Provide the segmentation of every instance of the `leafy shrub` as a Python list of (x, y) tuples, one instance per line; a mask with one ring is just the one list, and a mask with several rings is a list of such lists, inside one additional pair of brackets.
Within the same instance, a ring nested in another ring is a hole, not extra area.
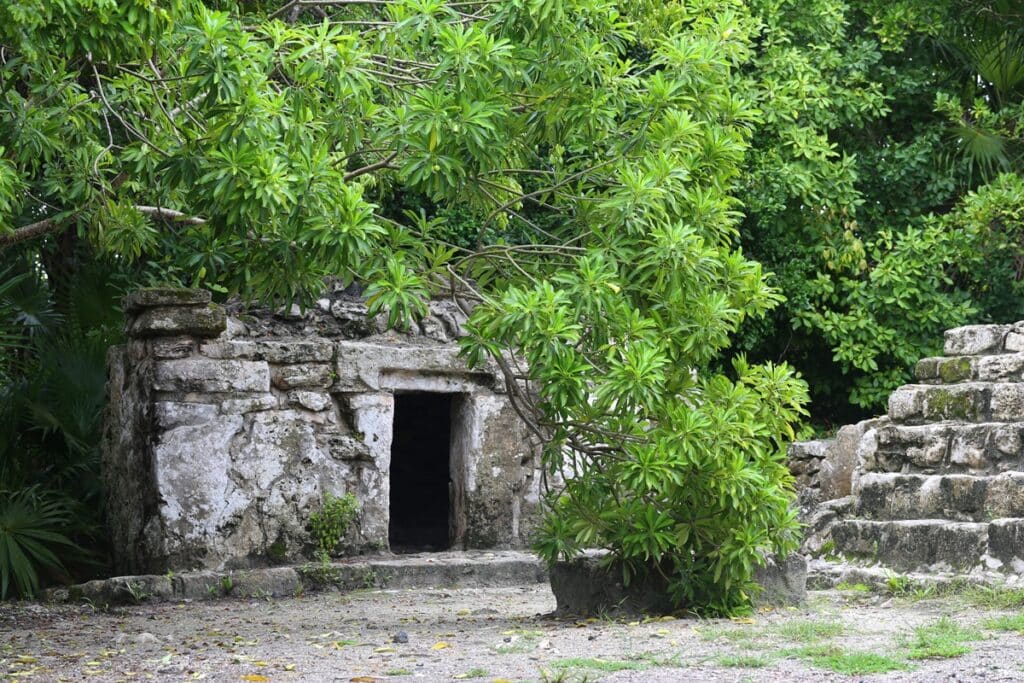
[(350, 493), (337, 497), (330, 493), (325, 493), (320, 510), (310, 514), (309, 524), (313, 539), (317, 543), (320, 553), (327, 557), (333, 554), (345, 536), (349, 528), (359, 515), (360, 507), (355, 497)]

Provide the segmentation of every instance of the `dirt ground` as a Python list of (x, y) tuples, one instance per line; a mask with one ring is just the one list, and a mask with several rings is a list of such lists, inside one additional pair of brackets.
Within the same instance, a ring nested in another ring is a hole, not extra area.
[(945, 597), (873, 595), (860, 585), (841, 591), (812, 592), (806, 608), (762, 612), (745, 619), (667, 618), (626, 622), (607, 619), (558, 620), (549, 616), (556, 604), (546, 584), (518, 588), (366, 591), (346, 594), (326, 593), (292, 598), (149, 604), (105, 609), (81, 605), (0, 604), (0, 677), (9, 680), (58, 681), (351, 681), (621, 681), (1024, 681), (1024, 621), (1018, 596)]

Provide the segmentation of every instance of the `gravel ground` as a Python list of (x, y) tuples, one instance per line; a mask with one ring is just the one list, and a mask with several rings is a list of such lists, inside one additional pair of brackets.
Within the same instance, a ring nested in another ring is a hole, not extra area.
[[(985, 609), (956, 598), (937, 600), (897, 600), (855, 591), (813, 591), (807, 608), (764, 612), (742, 620), (663, 619), (635, 622), (594, 619), (582, 621), (552, 619), (554, 600), (546, 584), (517, 588), (366, 591), (346, 594), (328, 593), (281, 599), (148, 604), (103, 610), (80, 605), (0, 604), (0, 676), (9, 680), (59, 681), (184, 680), (231, 681), (539, 681), (835, 681), (839, 680), (944, 681), (1024, 681), (1024, 635), (992, 629), (989, 620), (1012, 612)], [(967, 652), (949, 658), (909, 659), (916, 627), (932, 625), (939, 622), (970, 639), (955, 646)], [(865, 661), (902, 667), (882, 674), (838, 673)], [(866, 659), (862, 653), (886, 656), (889, 660)]]

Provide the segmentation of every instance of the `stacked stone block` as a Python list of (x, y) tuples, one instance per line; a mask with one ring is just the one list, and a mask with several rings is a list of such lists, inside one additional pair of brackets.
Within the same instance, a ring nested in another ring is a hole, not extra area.
[(918, 383), (900, 387), (890, 396), (888, 415), (864, 433), (857, 447), (858, 466), (853, 479), (851, 515), (834, 523), (830, 530), (837, 554), (879, 563), (900, 571), (954, 571), (991, 570), (1024, 573), (1024, 380), (1024, 322), (1013, 325), (974, 325), (946, 331), (943, 357), (921, 359), (915, 370)]

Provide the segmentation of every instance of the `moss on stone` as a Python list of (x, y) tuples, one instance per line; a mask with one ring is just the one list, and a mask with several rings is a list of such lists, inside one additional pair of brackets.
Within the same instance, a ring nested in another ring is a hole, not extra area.
[(969, 358), (954, 358), (941, 363), (938, 368), (938, 375), (942, 382), (949, 384), (965, 380), (971, 378), (972, 372), (971, 362)]
[(925, 419), (949, 419), (972, 420), (976, 417), (976, 410), (971, 399), (971, 394), (967, 392), (954, 393), (944, 389), (934, 389), (927, 394), (926, 401)]
[(272, 544), (268, 547), (268, 557), (275, 562), (281, 562), (285, 560), (287, 553), (287, 545), (284, 540), (279, 538)]

